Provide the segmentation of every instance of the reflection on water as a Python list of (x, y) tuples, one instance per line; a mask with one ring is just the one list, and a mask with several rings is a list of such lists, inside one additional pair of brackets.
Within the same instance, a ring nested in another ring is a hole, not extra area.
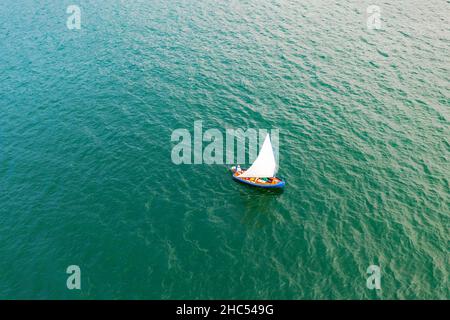
[(242, 223), (250, 227), (261, 228), (267, 224), (276, 221), (278, 200), (277, 199), (282, 196), (284, 189), (269, 189), (257, 188), (247, 185), (239, 183), (239, 194), (235, 199), (239, 199), (240, 203), (244, 209), (242, 219)]

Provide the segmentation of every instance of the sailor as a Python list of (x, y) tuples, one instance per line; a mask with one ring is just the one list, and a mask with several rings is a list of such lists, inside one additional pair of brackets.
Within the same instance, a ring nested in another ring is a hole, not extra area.
[(241, 167), (239, 166), (241, 165), (237, 165), (236, 172), (238, 172), (238, 173), (242, 171)]

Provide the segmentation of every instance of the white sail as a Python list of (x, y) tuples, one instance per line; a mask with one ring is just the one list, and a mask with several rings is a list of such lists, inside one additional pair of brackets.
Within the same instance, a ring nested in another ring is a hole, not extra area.
[(276, 163), (270, 138), (268, 133), (263, 144), (257, 158), (254, 162), (251, 167), (238, 177), (254, 177), (263, 178), (274, 177), (276, 172)]

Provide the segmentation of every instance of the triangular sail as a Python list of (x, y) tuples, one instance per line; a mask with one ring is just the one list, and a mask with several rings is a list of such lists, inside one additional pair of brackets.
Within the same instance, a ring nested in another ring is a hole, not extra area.
[(274, 177), (276, 172), (276, 163), (270, 138), (269, 134), (267, 134), (262, 147), (259, 153), (257, 158), (254, 162), (251, 167), (238, 177), (254, 177), (263, 178)]

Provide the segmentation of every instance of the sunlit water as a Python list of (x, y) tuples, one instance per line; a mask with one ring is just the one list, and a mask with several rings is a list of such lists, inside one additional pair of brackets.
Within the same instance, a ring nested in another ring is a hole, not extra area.
[[(0, 298), (112, 299), (175, 298), (336, 299), (449, 298), (449, 187), (450, 52), (449, 1), (290, 1), (286, 0), (206, 1), (25, 1), (2, 0), (0, 10)], [(204, 128), (280, 128), (280, 174), (288, 180), (284, 193), (260, 192), (232, 181), (226, 165), (174, 165), (171, 160), (171, 132), (178, 128), (192, 129), (195, 120), (202, 120)], [(76, 2), (81, 8), (81, 30), (66, 29), (67, 6)], [(80, 265), (82, 290), (69, 291), (66, 287), (68, 265)], [(366, 8), (372, 3), (381, 7), (381, 30), (368, 30)], [(381, 266), (381, 291), (366, 288), (369, 265)]]

